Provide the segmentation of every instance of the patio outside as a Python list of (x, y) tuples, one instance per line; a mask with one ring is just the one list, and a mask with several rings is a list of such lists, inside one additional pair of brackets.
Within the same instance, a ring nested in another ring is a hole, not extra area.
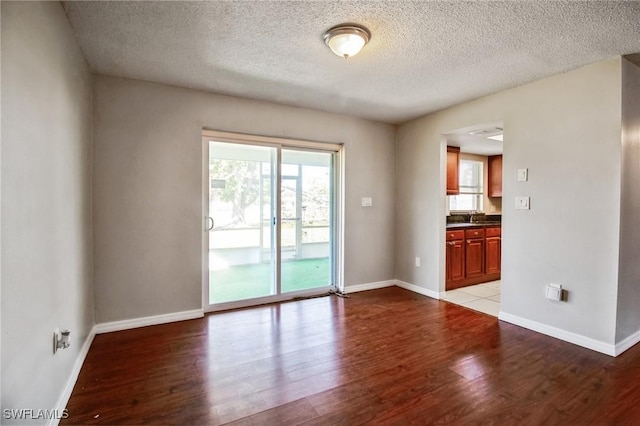
[(216, 225), (210, 233), (209, 254), (209, 297), (212, 304), (275, 295), (275, 265), (273, 261), (276, 233), (281, 232), (281, 293), (329, 286), (332, 282), (331, 247), (331, 154), (320, 152), (282, 150), (280, 204), (280, 223), (274, 226), (275, 207), (272, 201), (275, 197), (274, 152), (272, 147), (239, 145), (219, 142), (210, 142), (210, 210)]
[[(271, 295), (270, 282), (264, 279), (270, 272), (270, 264), (249, 264), (231, 267), (216, 272), (215, 279), (226, 285), (211, 286), (211, 299), (217, 301), (230, 301)], [(294, 291), (320, 287), (330, 282), (327, 273), (329, 269), (329, 258), (322, 258), (318, 259), (310, 259), (282, 262), (282, 285), (283, 291)]]

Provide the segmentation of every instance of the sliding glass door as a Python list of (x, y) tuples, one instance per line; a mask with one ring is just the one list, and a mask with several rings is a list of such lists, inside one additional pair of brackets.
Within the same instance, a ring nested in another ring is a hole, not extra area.
[(207, 238), (206, 259), (205, 305), (211, 310), (262, 303), (295, 295), (329, 290), (335, 283), (335, 167), (335, 152), (288, 147), (282, 145), (239, 143), (210, 139), (206, 140), (208, 208), (205, 217)]
[(332, 285), (332, 154), (323, 152), (313, 152), (282, 149), (281, 194), (281, 272), (282, 292), (289, 292)]
[(209, 269), (210, 273), (209, 303), (214, 304), (267, 296), (276, 294), (275, 259), (272, 248), (275, 247), (276, 227), (271, 218), (275, 217), (274, 176), (277, 152), (275, 148), (210, 141), (209, 146)]

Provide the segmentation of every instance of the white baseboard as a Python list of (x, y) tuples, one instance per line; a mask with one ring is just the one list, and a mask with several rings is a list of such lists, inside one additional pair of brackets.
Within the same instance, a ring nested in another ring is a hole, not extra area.
[(397, 286), (403, 288), (428, 297), (439, 300), (441, 296), (439, 292), (434, 291), (412, 284), (402, 281), (396, 279), (395, 284)]
[(344, 291), (346, 293), (352, 293), (357, 292), (377, 289), (394, 286), (396, 284), (394, 280), (389, 280), (387, 281), (382, 281), (362, 284), (347, 286), (345, 286)]
[(126, 320), (96, 324), (94, 333), (99, 334), (130, 329), (174, 322), (199, 318), (203, 318), (204, 314), (203, 309), (197, 309), (195, 310), (178, 312), (167, 314), (137, 318)]
[(549, 336), (608, 355), (612, 356), (616, 356), (617, 345), (610, 344), (581, 335), (531, 320), (515, 315), (500, 311), (498, 318), (501, 320)]
[[(91, 345), (96, 334), (96, 327), (94, 326), (89, 333), (82, 346), (76, 358), (71, 372), (63, 390), (56, 403), (55, 412), (61, 414), (66, 407), (83, 365)], [(60, 423), (60, 418), (53, 418), (48, 421), (48, 426), (56, 426)]]
[[(56, 413), (62, 413), (66, 407), (87, 355), (96, 334), (100, 334), (110, 332), (167, 323), (204, 317), (203, 309), (198, 310), (186, 311), (147, 317), (98, 324), (94, 325), (82, 346), (80, 351), (77, 356), (71, 372), (63, 390), (59, 397), (55, 407)], [(58, 426), (60, 419), (49, 419), (48, 426)]]
[(629, 349), (636, 344), (640, 342), (640, 330), (634, 333), (630, 336), (617, 343), (615, 346), (615, 357), (621, 354), (625, 351)]

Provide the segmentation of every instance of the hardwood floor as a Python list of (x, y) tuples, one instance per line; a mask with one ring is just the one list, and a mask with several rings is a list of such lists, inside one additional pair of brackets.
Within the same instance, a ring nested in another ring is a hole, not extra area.
[(563, 425), (574, 424), (638, 424), (640, 417), (640, 344), (616, 359), (499, 321), (494, 317), (393, 287), (353, 294), (350, 299), (326, 297), (208, 315), (202, 319), (98, 335), (92, 345), (67, 407), (70, 416), (60, 424), (187, 424), (282, 425), (433, 424)]

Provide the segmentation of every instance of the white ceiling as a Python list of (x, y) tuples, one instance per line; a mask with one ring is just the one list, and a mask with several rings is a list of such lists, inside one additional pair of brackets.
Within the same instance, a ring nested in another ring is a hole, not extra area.
[(448, 146), (455, 146), (460, 147), (461, 152), (466, 153), (490, 156), (491, 155), (503, 154), (503, 141), (500, 141), (487, 138), (491, 136), (503, 135), (503, 122), (494, 122), (492, 123), (480, 124), (465, 128), (461, 128), (444, 135)]
[[(640, 2), (568, 1), (487, 2), (391, 1), (301, 1), (121, 2), (63, 2), (78, 40), (92, 70), (97, 73), (145, 80), (351, 115), (391, 123), (399, 123), (459, 103), (615, 56), (640, 52)], [(359, 55), (347, 60), (334, 56), (323, 43), (322, 33), (330, 27), (343, 22), (359, 23), (371, 29), (372, 39)]]

